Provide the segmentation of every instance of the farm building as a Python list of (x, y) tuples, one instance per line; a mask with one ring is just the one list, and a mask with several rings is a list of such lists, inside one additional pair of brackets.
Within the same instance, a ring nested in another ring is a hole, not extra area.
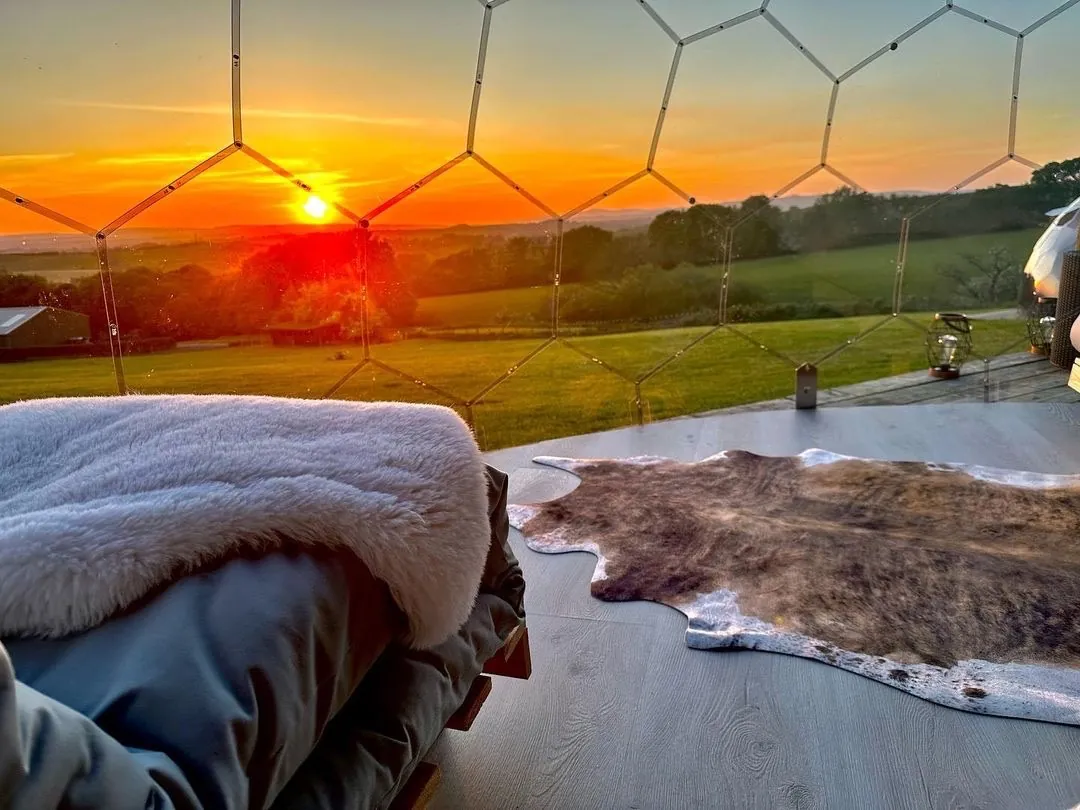
[(269, 335), (273, 344), (277, 346), (290, 345), (313, 346), (336, 343), (342, 341), (342, 332), (341, 325), (333, 320), (324, 323), (307, 324), (287, 323), (268, 326), (263, 331)]
[(90, 324), (88, 315), (51, 307), (17, 307), (13, 308), (0, 308), (0, 349), (25, 349), (62, 346), (88, 342), (90, 338)]

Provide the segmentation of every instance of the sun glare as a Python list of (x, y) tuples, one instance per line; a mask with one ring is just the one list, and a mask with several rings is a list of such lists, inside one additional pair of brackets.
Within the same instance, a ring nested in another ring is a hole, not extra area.
[(308, 217), (314, 220), (321, 220), (325, 218), (328, 212), (329, 208), (328, 204), (318, 196), (313, 194), (308, 197), (303, 206), (303, 210)]

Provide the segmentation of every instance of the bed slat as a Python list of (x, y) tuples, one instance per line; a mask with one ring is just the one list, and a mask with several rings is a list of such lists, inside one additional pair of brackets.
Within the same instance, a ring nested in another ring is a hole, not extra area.
[(471, 727), (492, 689), (492, 679), (485, 675), (479, 675), (473, 682), (461, 706), (448, 720), (445, 727), (452, 730), (461, 731), (468, 731)]
[(424, 810), (434, 797), (436, 791), (441, 780), (441, 773), (437, 765), (421, 761), (416, 766), (408, 781), (390, 805), (389, 810)]
[(502, 648), (491, 658), (486, 663), (483, 670), (486, 674), (523, 679), (528, 679), (531, 674), (531, 655), (528, 636), (528, 628), (524, 625), (519, 625), (511, 634)]

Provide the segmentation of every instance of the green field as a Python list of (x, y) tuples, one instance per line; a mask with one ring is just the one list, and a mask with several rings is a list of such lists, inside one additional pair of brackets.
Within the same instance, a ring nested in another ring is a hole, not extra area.
[[(571, 339), (572, 345), (618, 371), (619, 375), (563, 344), (549, 346), (481, 399), (472, 411), (479, 441), (488, 449), (633, 424), (636, 418), (632, 380), (638, 379), (709, 330), (698, 327)], [(306, 397), (324, 396), (359, 360), (359, 349), (350, 349), (348, 359), (333, 359), (332, 348), (275, 348), (265, 346), (137, 355), (123, 359), (129, 388), (140, 393), (235, 393)], [(794, 387), (793, 367), (729, 331), (722, 330), (706, 338), (642, 384), (645, 419), (660, 419), (789, 395)], [(539, 340), (470, 341), (409, 340), (373, 347), (376, 358), (463, 401), (473, 398), (541, 344)], [(820, 366), (821, 387), (832, 387), (924, 368), (923, 331), (898, 318), (889, 322)], [(116, 392), (110, 359), (39, 361), (0, 365), (0, 403), (39, 397), (111, 394)], [(798, 362), (813, 361), (883, 320), (877, 317), (754, 324), (750, 336)], [(461, 405), (429, 389), (369, 365), (357, 373), (334, 396), (358, 400), (388, 399)], [(1015, 349), (1026, 337), (1022, 321), (984, 321), (974, 325), (975, 351), (988, 356)], [(929, 320), (926, 314), (912, 317), (920, 324)]]
[[(121, 270), (142, 266), (165, 271), (177, 269), (189, 264), (199, 265), (213, 272), (224, 272), (238, 268), (246, 256), (263, 246), (262, 242), (250, 240), (215, 242), (203, 241), (171, 245), (155, 244), (110, 248), (108, 255), (111, 270)], [(42, 276), (52, 283), (61, 283), (97, 272), (97, 256), (93, 251), (93, 240), (87, 237), (88, 252), (0, 253), (0, 273)]]
[[(732, 276), (737, 285), (755, 291), (765, 303), (804, 301), (841, 304), (856, 299), (891, 299), (897, 246), (888, 244), (874, 246), (735, 262)], [(420, 299), (416, 317), (418, 326), (436, 328), (488, 329), (499, 325), (543, 322), (550, 307), (551, 287), (544, 286)], [(1019, 261), (1025, 260), (1041, 231), (1031, 230), (944, 239), (911, 240), (905, 274), (904, 294), (917, 297), (949, 296), (948, 281), (937, 272), (941, 265), (957, 262), (963, 254), (984, 255), (992, 248), (1005, 248)], [(218, 273), (237, 266), (254, 247), (239, 241), (216, 244), (205, 242), (175, 245), (152, 245), (110, 250), (110, 265), (117, 270), (141, 265), (161, 269), (178, 268), (186, 264), (198, 264)], [(56, 283), (96, 271), (96, 257), (90, 253), (44, 253), (40, 254), (0, 254), (0, 272), (41, 275)], [(722, 268), (712, 267), (719, 282)], [(565, 284), (563, 290), (573, 290), (574, 284)]]
[[(891, 301), (897, 248), (892, 244), (737, 262), (733, 265), (732, 277), (736, 284), (756, 292), (765, 303), (812, 302), (843, 304), (858, 299)], [(416, 317), (418, 325), (436, 328), (489, 328), (501, 323), (526, 324), (549, 310), (552, 289), (545, 287), (495, 291), (420, 299)], [(1003, 248), (1020, 262), (1025, 261), (1041, 230), (1031, 230), (934, 240), (913, 240), (910, 244), (904, 279), (905, 296), (948, 299), (950, 293), (949, 282), (938, 273), (941, 265), (957, 263), (965, 253), (984, 257), (992, 248)], [(723, 268), (712, 267), (719, 283)], [(571, 291), (575, 285), (567, 284), (562, 289)]]

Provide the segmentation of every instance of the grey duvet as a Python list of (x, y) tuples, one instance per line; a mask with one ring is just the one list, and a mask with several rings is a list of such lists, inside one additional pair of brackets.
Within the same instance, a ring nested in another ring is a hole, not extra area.
[(480, 591), (471, 615), (457, 633), (433, 649), (418, 650), (401, 643), (407, 624), (382, 583), (349, 554), (292, 550), (232, 560), (219, 567), (181, 579), (118, 616), (87, 631), (61, 639), (5, 639), (0, 658), (0, 809), (43, 810), (50, 808), (336, 808), (386, 807), (458, 705), (485, 662), (523, 619), (523, 579), (506, 539), (506, 476), (488, 468), (492, 540)]

